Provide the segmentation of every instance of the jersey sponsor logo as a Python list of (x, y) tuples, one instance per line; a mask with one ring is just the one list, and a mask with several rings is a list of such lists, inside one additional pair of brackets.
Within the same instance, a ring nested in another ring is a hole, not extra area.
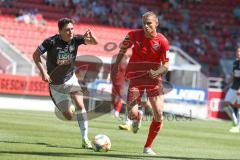
[(65, 46), (64, 48), (58, 47), (56, 47), (56, 49), (58, 54), (57, 59), (57, 64), (60, 65), (67, 65), (72, 63), (74, 57), (73, 54), (70, 54), (74, 52), (75, 48), (75, 47), (71, 45), (72, 46), (67, 46), (69, 45)]
[(67, 65), (71, 63), (73, 59), (73, 55), (71, 54), (69, 54), (66, 52), (61, 51), (63, 52), (59, 52), (57, 59), (57, 64), (60, 65)]

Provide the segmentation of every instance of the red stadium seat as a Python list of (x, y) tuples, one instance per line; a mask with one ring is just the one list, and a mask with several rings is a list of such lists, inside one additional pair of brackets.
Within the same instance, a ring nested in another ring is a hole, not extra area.
[[(199, 56), (199, 61), (205, 63), (209, 62), (214, 64), (218, 62), (218, 58), (213, 58), (214, 60), (209, 59), (210, 57), (217, 55), (214, 53), (227, 53), (225, 54), (220, 54), (217, 56), (228, 57), (233, 56), (231, 52), (227, 52), (224, 47), (225, 41), (222, 41), (222, 38), (226, 38), (230, 35), (233, 35), (231, 27), (239, 28), (240, 21), (234, 19), (233, 10), (236, 6), (240, 4), (240, 0), (233, 0), (229, 1), (225, 0), (204, 0), (196, 3), (185, 1), (175, 8), (171, 7), (170, 3), (157, 0), (124, 0), (121, 2), (132, 8), (131, 14), (135, 10), (139, 10), (139, 6), (145, 6), (146, 9), (161, 13), (166, 21), (170, 21), (174, 23), (173, 29), (170, 29), (168, 36), (169, 39), (173, 39), (174, 36), (178, 36), (186, 48), (192, 56), (197, 57), (195, 49), (190, 45), (192, 41), (195, 37), (201, 37), (201, 44), (204, 49), (207, 52), (208, 56)], [(42, 42), (47, 37), (58, 33), (56, 20), (69, 14), (70, 8), (54, 7), (45, 4), (43, 0), (35, 0), (34, 3), (30, 0), (22, 0), (13, 2), (12, 8), (1, 8), (4, 15), (0, 17), (0, 34), (6, 38), (17, 47), (22, 50), (27, 54), (31, 54), (38, 44)], [(120, 28), (113, 28), (105, 26), (87, 25), (90, 24), (97, 24), (101, 22), (99, 17), (95, 17), (81, 16), (80, 21), (87, 24), (79, 24), (75, 27), (77, 33), (84, 33), (89, 27), (101, 41), (100, 44), (95, 47), (81, 47), (80, 52), (87, 53), (97, 53), (98, 55), (109, 56), (117, 51), (109, 52), (104, 51), (104, 45), (109, 42), (113, 42), (118, 45), (128, 30)], [(38, 27), (31, 24), (27, 24), (15, 22), (14, 17), (5, 16), (8, 15), (16, 15), (20, 9), (32, 9), (35, 8), (39, 10), (39, 11), (47, 21), (47, 25)], [(187, 34), (183, 33), (179, 26), (183, 21), (183, 11), (187, 11), (189, 14), (189, 25)], [(213, 29), (207, 29), (203, 27), (206, 19), (215, 23)], [(225, 33), (225, 29), (230, 32), (227, 36)], [(107, 3), (110, 1), (102, 1), (102, 3)], [(239, 33), (238, 28), (235, 34)]]

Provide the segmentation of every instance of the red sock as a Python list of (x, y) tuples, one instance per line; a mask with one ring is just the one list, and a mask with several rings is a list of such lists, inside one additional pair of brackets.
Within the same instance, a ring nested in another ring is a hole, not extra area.
[(151, 147), (153, 142), (153, 141), (157, 135), (161, 128), (162, 124), (162, 122), (158, 122), (153, 119), (151, 124), (149, 128), (148, 138), (147, 139), (146, 143), (144, 147)]
[(115, 106), (116, 106), (115, 110), (120, 113), (123, 103), (122, 99), (119, 98), (117, 101)]

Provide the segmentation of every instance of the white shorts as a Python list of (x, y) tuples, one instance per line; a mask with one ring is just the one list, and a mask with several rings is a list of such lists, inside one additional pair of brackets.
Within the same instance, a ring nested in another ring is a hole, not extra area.
[(224, 102), (225, 101), (230, 102), (232, 104), (237, 104), (235, 103), (240, 104), (240, 96), (238, 95), (237, 94), (237, 90), (232, 89), (230, 88), (225, 96)]
[[(75, 74), (73, 74), (73, 76), (67, 81), (63, 84), (59, 85), (49, 85), (50, 93), (50, 95), (57, 108), (62, 112), (65, 112), (70, 105), (72, 100), (71, 101), (70, 94), (72, 92), (79, 92), (80, 95), (82, 93), (82, 89)], [(60, 102), (65, 102), (64, 105), (59, 105), (63, 103)]]

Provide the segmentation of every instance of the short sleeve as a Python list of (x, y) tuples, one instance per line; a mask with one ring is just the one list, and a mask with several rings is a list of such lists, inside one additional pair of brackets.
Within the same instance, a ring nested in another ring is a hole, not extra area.
[(162, 60), (164, 62), (168, 62), (169, 60), (168, 53), (169, 55), (169, 44), (168, 40), (164, 37), (162, 40), (161, 45)]
[(131, 42), (132, 44), (134, 41), (134, 34), (135, 32), (134, 31), (130, 31), (128, 34)]
[(129, 32), (126, 36), (122, 43), (121, 42), (121, 47), (126, 48), (130, 48), (132, 46), (133, 42), (133, 32)]
[(38, 46), (38, 49), (41, 54), (43, 54), (49, 50), (52, 46), (52, 42), (50, 38), (45, 40), (44, 40), (41, 45)]
[(77, 35), (73, 38), (75, 38), (75, 41), (77, 45), (85, 44), (85, 40), (83, 35)]

